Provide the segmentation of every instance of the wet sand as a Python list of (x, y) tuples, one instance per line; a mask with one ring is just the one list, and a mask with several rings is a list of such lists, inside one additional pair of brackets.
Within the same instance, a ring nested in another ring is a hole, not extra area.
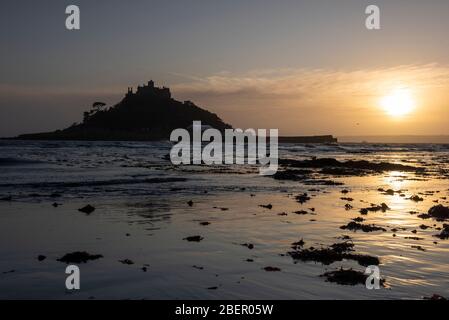
[[(192, 173), (191, 167), (181, 174), (189, 180), (158, 184), (159, 193), (113, 196), (84, 195), (80, 197), (65, 196), (55, 199), (48, 197), (0, 201), (0, 298), (63, 299), (324, 299), (420, 299), (436, 294), (449, 297), (449, 272), (448, 263), (449, 241), (435, 237), (445, 222), (418, 217), (437, 204), (449, 206), (448, 180), (435, 174), (425, 176), (411, 172), (390, 171), (360, 176), (326, 176), (331, 180), (345, 185), (316, 185), (258, 176), (254, 173), (213, 173), (209, 170)], [(381, 275), (387, 285), (379, 290), (368, 290), (362, 285), (350, 286), (327, 282), (321, 275), (343, 268), (364, 271), (365, 267), (353, 260), (344, 259), (327, 265), (317, 261), (296, 261), (290, 254), (293, 243), (304, 240), (303, 248), (327, 248), (333, 244), (345, 242), (350, 236), (355, 254), (379, 257)], [(66, 254), (83, 250), (91, 254), (102, 254), (102, 258), (81, 264), (81, 291), (67, 292), (64, 285), (66, 264), (57, 260)], [(339, 227), (349, 224), (353, 219), (364, 225), (375, 225), (385, 230), (370, 232), (344, 230)], [(360, 209), (382, 204), (388, 205), (388, 210), (369, 211), (365, 216)], [(89, 204), (96, 209), (88, 215), (77, 210)], [(399, 163), (406, 157), (400, 154), (388, 154), (389, 159), (396, 157)], [(310, 199), (301, 204), (296, 197), (305, 193)], [(403, 191), (396, 193), (381, 192), (379, 188)], [(409, 199), (416, 194), (423, 200), (417, 202)], [(201, 236), (195, 241), (188, 241), (189, 237)], [(41, 261), (37, 260), (40, 254), (46, 257)]]

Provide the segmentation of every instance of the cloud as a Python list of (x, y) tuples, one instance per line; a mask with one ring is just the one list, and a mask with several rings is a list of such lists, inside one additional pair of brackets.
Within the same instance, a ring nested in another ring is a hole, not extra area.
[(174, 92), (184, 95), (216, 97), (225, 96), (255, 96), (291, 99), (296, 99), (300, 96), (304, 99), (315, 99), (359, 97), (383, 94), (387, 90), (399, 86), (407, 86), (417, 90), (426, 88), (447, 87), (449, 83), (449, 67), (435, 64), (426, 64), (424, 65), (404, 65), (390, 68), (364, 69), (346, 71), (342, 70), (312, 69), (271, 69), (255, 70), (244, 73), (236, 74), (224, 72), (203, 77), (189, 77), (189, 80), (173, 85)]

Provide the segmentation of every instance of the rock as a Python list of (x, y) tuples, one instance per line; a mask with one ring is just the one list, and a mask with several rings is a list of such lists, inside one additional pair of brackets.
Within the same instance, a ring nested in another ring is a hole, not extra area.
[(90, 254), (86, 252), (72, 252), (74, 253), (69, 253), (58, 259), (56, 260), (62, 262), (69, 264), (72, 263), (78, 264), (79, 263), (86, 263), (91, 260), (96, 260), (102, 258), (103, 258), (103, 256), (98, 254), (94, 255)]
[(203, 226), (207, 226), (211, 224), (212, 223), (205, 221), (207, 222), (200, 222), (200, 225)]
[(240, 245), (243, 246), (244, 246), (251, 250), (254, 249), (254, 245), (250, 243), (244, 243)]
[(303, 247), (305, 244), (304, 240), (302, 239), (298, 241), (291, 244), (292, 248), (296, 250)]
[(191, 207), (193, 206), (193, 201), (191, 200), (186, 203)]
[(413, 201), (416, 202), (420, 202), (425, 200), (423, 198), (418, 196), (419, 195), (414, 195), (409, 198), (408, 199)]
[(311, 215), (315, 215), (314, 213), (310, 213), (307, 211), (303, 210), (299, 210), (294, 212), (292, 212), (298, 215), (305, 215), (309, 214)]
[(191, 242), (199, 242), (203, 240), (204, 238), (198, 235), (199, 236), (190, 236), (183, 239), (184, 240)]
[(204, 267), (193, 265), (192, 267), (199, 270), (204, 270)]
[(46, 256), (42, 255), (38, 255), (37, 259), (38, 261), (42, 261), (46, 259)]
[(433, 207), (429, 209), (428, 214), (429, 216), (438, 221), (444, 221), (448, 219), (449, 219), (449, 207), (446, 207), (440, 204), (441, 205), (433, 206)]
[(78, 209), (78, 211), (82, 212), (88, 215), (92, 213), (96, 210), (95, 207), (94, 207), (90, 205), (86, 205), (85, 207)]
[(344, 226), (341, 226), (340, 229), (347, 230), (345, 229), (355, 231), (360, 230), (364, 232), (382, 231), (386, 231), (384, 228), (373, 225), (367, 225), (361, 224), (353, 221)]
[(119, 260), (119, 262), (122, 262), (120, 263), (128, 265), (132, 265), (135, 263), (131, 260), (129, 259), (125, 259), (123, 260)]
[(416, 237), (404, 237), (404, 239), (410, 240), (414, 240), (419, 241), (420, 240), (424, 240), (424, 238)]
[(361, 210), (360, 208), (360, 214), (365, 215), (369, 214), (368, 213), (368, 210), (366, 208), (362, 208)]
[(281, 269), (277, 267), (273, 267), (269, 266), (262, 269), (266, 270), (264, 271), (271, 272), (277, 272), (281, 271)]
[(448, 239), (449, 237), (449, 224), (444, 224), (443, 227), (443, 229), (440, 234), (434, 235), (434, 236), (439, 238), (443, 240)]
[[(365, 285), (367, 280), (368, 276), (362, 272), (351, 269), (345, 269), (341, 268), (341, 269), (324, 273), (321, 277), (325, 277), (326, 281), (336, 283), (342, 285), (349, 285), (354, 286), (358, 284)], [(385, 280), (381, 279), (379, 284), (383, 285)]]
[[(424, 172), (424, 169), (405, 165), (382, 162), (378, 163), (372, 163), (368, 161), (364, 160), (351, 160), (343, 162), (337, 160), (333, 158), (313, 158), (315, 159), (307, 160), (282, 159), (278, 160), (280, 165), (287, 166), (295, 168), (327, 168), (331, 169), (336, 168), (343, 168), (352, 169), (353, 175), (360, 175), (361, 171), (381, 172), (386, 171), (396, 171), (419, 172)], [(349, 170), (344, 173), (350, 174), (352, 172)]]
[(270, 210), (274, 207), (270, 204), (266, 205), (259, 205), (260, 207), (265, 208)]
[(294, 260), (307, 261), (312, 261), (319, 262), (325, 265), (329, 265), (335, 262), (340, 261), (344, 259), (357, 261), (361, 266), (378, 265), (380, 262), (377, 257), (352, 253), (353, 249), (353, 244), (349, 242), (344, 242), (331, 245), (329, 248), (324, 248), (318, 249), (311, 247), (307, 249), (297, 250), (286, 253), (291, 256)]
[(307, 195), (309, 194), (306, 193), (299, 195), (295, 197), (296, 201), (301, 204), (302, 204), (310, 200), (311, 198)]

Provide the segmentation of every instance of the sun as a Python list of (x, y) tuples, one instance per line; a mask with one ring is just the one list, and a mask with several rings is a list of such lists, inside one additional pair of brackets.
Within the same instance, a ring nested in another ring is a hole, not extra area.
[(412, 112), (415, 107), (415, 102), (412, 95), (411, 90), (407, 88), (399, 88), (394, 90), (386, 96), (382, 97), (379, 104), (383, 107), (387, 114), (393, 117), (399, 117), (404, 116)]

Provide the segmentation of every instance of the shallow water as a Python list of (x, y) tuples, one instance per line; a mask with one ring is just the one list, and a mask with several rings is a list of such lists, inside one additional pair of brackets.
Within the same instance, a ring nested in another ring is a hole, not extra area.
[[(280, 157), (304, 159), (310, 156), (398, 163), (426, 168), (426, 175), (403, 172), (387, 172), (360, 177), (322, 177), (345, 184), (341, 186), (324, 186), (291, 181), (280, 181), (258, 175), (257, 168), (245, 166), (195, 166), (173, 167), (164, 157), (169, 151), (170, 145), (165, 143), (121, 142), (40, 142), (0, 141), (0, 197), (12, 196), (12, 201), (0, 201), (0, 298), (31, 298), (84, 299), (89, 298), (142, 299), (417, 299), (434, 294), (449, 296), (449, 241), (433, 237), (442, 223), (418, 218), (412, 211), (424, 213), (437, 202), (447, 206), (449, 195), (449, 147), (444, 145), (387, 145), (383, 144), (297, 145), (280, 145)], [(368, 290), (363, 286), (344, 286), (326, 282), (321, 273), (342, 267), (365, 271), (357, 263), (345, 260), (327, 266), (313, 262), (295, 262), (286, 253), (291, 250), (291, 243), (303, 238), (307, 247), (327, 246), (340, 241), (342, 235), (352, 236), (356, 252), (379, 256), (381, 275), (387, 282), (387, 288)], [(102, 254), (104, 258), (81, 265), (81, 290), (74, 293), (65, 291), (65, 264), (55, 260), (72, 251), (86, 251), (93, 254)], [(367, 233), (343, 230), (339, 227), (360, 216), (359, 209), (384, 202), (392, 209), (385, 212), (370, 212), (363, 223), (379, 225), (387, 230)], [(402, 190), (405, 196), (381, 194), (377, 188)], [(76, 210), (87, 204), (95, 205), (96, 209), (90, 216)], [(293, 197), (304, 192), (312, 199), (301, 206)], [(316, 215), (296, 215), (294, 211), (313, 208)], [(205, 238), (200, 242), (189, 242), (182, 239), (199, 234)], [(415, 202), (406, 198), (420, 193), (425, 201)], [(353, 209), (345, 210), (346, 201), (341, 197), (351, 197)], [(281, 272), (267, 272), (262, 269), (268, 266), (279, 267)], [(126, 266), (118, 261), (130, 258), (135, 264)], [(248, 249), (243, 243), (254, 243), (254, 249)], [(46, 260), (39, 262), (36, 257), (45, 254)], [(273, 204), (271, 210), (259, 205)], [(419, 228), (422, 224), (432, 227), (425, 230)], [(423, 240), (412, 240), (405, 237), (419, 237)], [(140, 269), (148, 263), (147, 273)], [(207, 227), (199, 224), (206, 221), (211, 223)], [(427, 251), (411, 248), (418, 245)], [(51, 205), (55, 202), (62, 205), (55, 208)], [(193, 200), (193, 206), (186, 205), (189, 200)]]

